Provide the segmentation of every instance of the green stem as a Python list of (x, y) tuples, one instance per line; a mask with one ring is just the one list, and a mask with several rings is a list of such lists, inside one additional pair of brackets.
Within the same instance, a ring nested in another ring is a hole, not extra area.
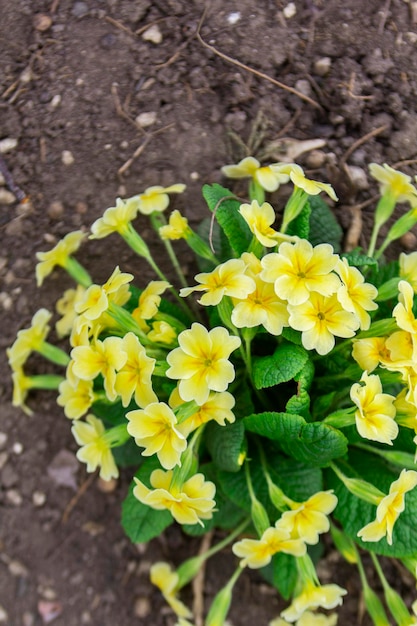
[(46, 374), (41, 375), (36, 375), (28, 377), (29, 382), (28, 388), (33, 389), (58, 390), (59, 386), (65, 379), (64, 377), (58, 375)]
[(83, 287), (88, 288), (92, 283), (92, 279), (87, 271), (76, 259), (72, 257), (67, 257), (64, 267), (70, 276)]
[[(162, 240), (173, 267), (179, 279), (180, 283), (183, 288), (188, 286), (184, 273), (182, 272), (180, 264), (173, 248), (170, 241), (164, 239)], [(151, 223), (155, 231), (159, 234), (159, 228), (162, 226), (168, 224), (163, 214), (153, 212), (150, 217)]]
[(56, 346), (45, 341), (43, 341), (37, 350), (40, 354), (53, 363), (66, 367), (69, 363), (71, 359), (67, 353), (61, 349)]

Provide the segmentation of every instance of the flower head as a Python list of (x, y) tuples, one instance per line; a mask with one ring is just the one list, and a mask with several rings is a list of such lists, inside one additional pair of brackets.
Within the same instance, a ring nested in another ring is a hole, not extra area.
[(389, 352), (385, 345), (386, 339), (385, 337), (371, 337), (369, 338), (357, 339), (353, 340), (352, 356), (362, 369), (367, 371), (368, 373), (373, 371), (380, 363), (382, 361), (389, 357)]
[(65, 290), (64, 295), (56, 302), (56, 311), (61, 317), (57, 322), (55, 326), (57, 334), (60, 338), (70, 335), (77, 315), (75, 308), (76, 304), (84, 298), (85, 288), (81, 285), (77, 285), (76, 289), (71, 289)]
[(310, 609), (315, 609), (319, 607), (326, 609), (331, 609), (342, 604), (342, 597), (347, 594), (346, 590), (335, 584), (316, 585), (309, 580), (305, 585), (302, 591), (298, 596), (294, 598), (290, 606), (281, 613), (281, 616), (288, 621), (293, 622), (298, 621), (306, 611)]
[(355, 314), (360, 322), (360, 329), (367, 330), (370, 325), (370, 316), (368, 311), (376, 310), (378, 306), (374, 300), (378, 294), (378, 290), (371, 284), (365, 283), (364, 278), (360, 271), (355, 267), (350, 266), (345, 258), (339, 261), (336, 270), (340, 277), (343, 283), (337, 291), (337, 298), (345, 310)]
[(75, 383), (72, 379), (67, 379), (62, 382), (59, 387), (59, 394), (57, 400), (57, 404), (64, 408), (64, 414), (71, 419), (78, 419), (84, 415), (89, 409), (94, 401), (93, 382), (90, 380), (76, 380)]
[(412, 490), (417, 484), (417, 472), (413, 470), (409, 470), (403, 469), (398, 479), (391, 484), (389, 494), (382, 498), (377, 508), (376, 516), (376, 520), (368, 524), (359, 531), (358, 535), (363, 541), (376, 542), (386, 536), (388, 544), (392, 546), (392, 539), (393, 527), (401, 512), (403, 512), (405, 507), (404, 497), (407, 492)]
[[(235, 406), (235, 398), (228, 392), (215, 393), (211, 391), (206, 402), (199, 406), (197, 411), (178, 425), (178, 430), (186, 437), (204, 423), (211, 421), (216, 421), (220, 426), (225, 426), (226, 422), (231, 423), (235, 422), (235, 417), (231, 409)], [(177, 389), (171, 394), (169, 402), (171, 407), (175, 408), (183, 403), (178, 393)]]
[(207, 481), (202, 473), (198, 473), (187, 480), (180, 486), (173, 482), (173, 470), (164, 471), (157, 469), (152, 472), (150, 482), (153, 489), (149, 489), (138, 479), (134, 478), (136, 485), (133, 491), (134, 496), (143, 503), (157, 510), (167, 509), (179, 524), (199, 524), (203, 525), (202, 520), (211, 519), (215, 505), (215, 487), (214, 483)]
[(39, 351), (50, 329), (49, 322), (53, 315), (47, 310), (43, 308), (37, 311), (33, 317), (29, 328), (18, 331), (16, 340), (11, 347), (7, 349), (8, 362), (11, 368), (15, 369), (24, 365), (32, 351)]
[(395, 399), (393, 396), (382, 392), (382, 385), (379, 376), (373, 374), (369, 375), (365, 371), (361, 378), (361, 383), (356, 383), (351, 387), (350, 396), (352, 400), (358, 408), (355, 413), (356, 426), (359, 433), (363, 438), (391, 445), (393, 440), (398, 436), (398, 426), (395, 420), (395, 407), (393, 403)]
[(380, 191), (381, 195), (390, 194), (397, 202), (401, 202), (407, 200), (412, 196), (417, 195), (417, 190), (411, 183), (411, 177), (394, 169), (386, 164), (382, 166), (372, 162), (369, 166), (369, 170), (372, 177), (380, 183)]
[(169, 220), (169, 224), (159, 227), (159, 233), (160, 237), (164, 240), (171, 240), (186, 239), (191, 232), (191, 230), (188, 224), (188, 219), (181, 215), (181, 214), (178, 210), (174, 210), (171, 214)]
[(117, 198), (115, 207), (111, 207), (106, 210), (101, 218), (98, 219), (92, 224), (91, 229), (92, 234), (88, 237), (91, 239), (99, 239), (104, 238), (113, 233), (117, 232), (122, 235), (126, 233), (131, 222), (136, 218), (138, 211), (138, 206), (136, 201), (132, 198), (125, 200)]
[(179, 577), (177, 572), (173, 571), (170, 565), (164, 562), (157, 562), (151, 566), (150, 573), (150, 579), (153, 584), (160, 589), (166, 601), (178, 617), (183, 618), (192, 617), (191, 611), (177, 598), (177, 588), (179, 581)]
[(260, 276), (266, 282), (274, 283), (276, 293), (281, 299), (286, 300), (292, 305), (302, 304), (308, 300), (311, 293), (316, 292), (324, 296), (330, 296), (338, 290), (341, 284), (340, 279), (333, 272), (338, 262), (338, 258), (334, 253), (331, 244), (320, 244), (314, 247), (306, 239), (300, 239), (295, 243), (283, 242), (280, 246), (278, 252), (266, 255), (261, 261), (263, 269)]
[(399, 257), (399, 274), (401, 278), (409, 283), (413, 287), (414, 293), (417, 293), (417, 252), (413, 252), (409, 254), (401, 253)]
[(157, 313), (161, 302), (161, 296), (165, 291), (165, 290), (171, 286), (167, 281), (150, 281), (139, 297), (138, 306), (133, 310), (132, 315), (137, 321), (152, 319)]
[(44, 280), (52, 271), (56, 265), (60, 266), (65, 268), (71, 255), (78, 250), (85, 235), (82, 231), (73, 231), (75, 232), (68, 233), (62, 240), (58, 242), (54, 248), (46, 252), (36, 252), (36, 258), (40, 261), (36, 266), (37, 285), (41, 286)]
[(337, 498), (332, 491), (322, 491), (316, 493), (303, 503), (292, 503), (291, 510), (284, 512), (278, 522), (280, 528), (286, 529), (290, 533), (293, 538), (299, 538), (308, 544), (313, 545), (319, 541), (319, 534), (329, 531), (330, 524), (327, 516), (333, 511), (337, 504)]
[(126, 418), (130, 421), (127, 427), (128, 433), (134, 437), (137, 445), (144, 447), (143, 456), (149, 456), (156, 454), (161, 464), (164, 468), (169, 470), (180, 463), (181, 454), (187, 446), (187, 442), (185, 436), (181, 433), (177, 427), (177, 421), (175, 415), (167, 404), (160, 402), (153, 402), (142, 410), (134, 410), (127, 413)]
[(348, 312), (343, 309), (338, 300), (336, 295), (326, 297), (318, 293), (311, 293), (309, 300), (297, 306), (288, 305), (289, 315), (289, 326), (302, 332), (302, 342), (304, 347), (308, 350), (315, 349), (319, 354), (323, 355), (329, 353), (333, 348), (335, 344), (335, 336), (346, 338), (354, 336), (356, 330), (358, 329), (359, 321), (353, 313)]
[(393, 316), (396, 320), (398, 327), (413, 334), (417, 332), (417, 321), (414, 315), (413, 309), (414, 299), (414, 291), (412, 286), (405, 280), (401, 280), (398, 285), (399, 293), (399, 301), (393, 310)]
[(283, 165), (287, 168), (287, 164), (273, 164), (266, 166), (261, 166), (258, 160), (253, 157), (246, 157), (235, 165), (226, 165), (221, 168), (224, 175), (230, 178), (238, 179), (251, 177), (257, 183), (266, 191), (271, 192), (276, 191), (280, 185), (289, 181), (289, 172), (280, 170), (279, 166)]
[(254, 199), (251, 204), (242, 204), (238, 210), (248, 225), (252, 233), (264, 247), (273, 247), (277, 245), (279, 233), (271, 227), (275, 220), (275, 212), (272, 206), (267, 202), (265, 202), (261, 205)]
[(167, 361), (170, 366), (166, 373), (167, 377), (179, 380), (179, 392), (182, 399), (186, 401), (195, 400), (197, 404), (202, 405), (208, 400), (210, 391), (222, 392), (226, 390), (229, 383), (233, 381), (235, 374), (233, 365), (228, 359), (231, 353), (240, 346), (240, 339), (235, 336), (231, 336), (225, 328), (217, 327), (209, 331), (202, 325), (198, 323), (194, 323), (191, 328), (180, 333), (178, 337), (179, 347), (170, 352), (167, 356)]
[(211, 273), (201, 273), (196, 275), (195, 278), (200, 284), (194, 287), (188, 287), (180, 290), (180, 296), (185, 297), (194, 291), (206, 291), (199, 301), (202, 305), (209, 306), (214, 306), (218, 304), (224, 296), (229, 296), (233, 298), (244, 298), (255, 289), (255, 283), (253, 279), (245, 274), (246, 264), (242, 259), (231, 259), (219, 265)]
[(143, 408), (152, 403), (157, 401), (157, 397), (153, 390), (151, 377), (154, 370), (155, 360), (147, 355), (145, 348), (141, 345), (137, 336), (130, 332), (123, 337), (122, 346), (127, 358), (123, 366), (117, 371), (115, 383), (115, 390), (117, 394), (121, 396), (123, 406), (127, 408), (133, 396), (136, 404), (140, 407)]
[(152, 186), (146, 189), (145, 192), (134, 197), (130, 200), (137, 202), (137, 209), (141, 214), (148, 215), (152, 214), (154, 212), (162, 212), (169, 206), (169, 198), (168, 194), (173, 193), (182, 193), (186, 187), (184, 184), (175, 184), (165, 188), (161, 186)]
[(263, 567), (269, 563), (273, 555), (282, 552), (296, 556), (303, 556), (306, 552), (306, 547), (304, 542), (300, 538), (293, 539), (287, 529), (278, 527), (270, 527), (265, 530), (260, 539), (243, 539), (233, 545), (232, 549), (234, 554), (241, 558), (240, 564), (241, 568), (247, 566), (252, 569)]
[(318, 182), (307, 178), (305, 176), (301, 169), (302, 168), (293, 168), (290, 174), (291, 180), (295, 186), (301, 189), (310, 196), (317, 195), (323, 190), (329, 197), (335, 201), (339, 200), (338, 199), (334, 190), (330, 184)]
[(74, 422), (72, 428), (72, 432), (76, 441), (81, 447), (78, 451), (76, 456), (82, 462), (87, 463), (87, 472), (93, 472), (100, 466), (100, 477), (106, 481), (112, 478), (117, 478), (119, 474), (118, 469), (115, 463), (110, 444), (106, 439), (104, 426), (101, 420), (91, 414), (86, 416), (86, 422), (78, 421)]

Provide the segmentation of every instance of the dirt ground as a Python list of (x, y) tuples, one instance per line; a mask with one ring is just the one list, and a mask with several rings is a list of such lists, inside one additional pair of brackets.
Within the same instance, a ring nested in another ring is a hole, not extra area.
[[(245, 156), (253, 127), (258, 120), (259, 154), (269, 149), (272, 160), (281, 160), (310, 145), (301, 142), (320, 139), (322, 145), (295, 158), (314, 178), (333, 183), (341, 200), (337, 214), (347, 232), (358, 207), (376, 192), (366, 177), (368, 162), (387, 163), (417, 174), (417, 6), (410, 0), (258, 0), (214, 0), (206, 3), (202, 0), (0, 0), (0, 152), (18, 186), (31, 200), (21, 205), (4, 184), (0, 188), (0, 368), (0, 622), (13, 626), (36, 626), (52, 622), (57, 626), (142, 626), (172, 626), (176, 620), (147, 579), (150, 563), (161, 558), (177, 563), (199, 547), (174, 527), (161, 539), (139, 548), (128, 543), (119, 524), (120, 507), (130, 479), (126, 473), (109, 494), (73, 462), (76, 448), (66, 420), (50, 392), (31, 396), (32, 417), (11, 408), (11, 381), (4, 351), (41, 305), (50, 309), (70, 280), (58, 272), (37, 290), (34, 275), (35, 251), (45, 250), (71, 230), (87, 227), (119, 196), (127, 197), (155, 184), (187, 183), (187, 193), (173, 202), (195, 224), (206, 214), (200, 192), (202, 182), (223, 182), (219, 167)], [(230, 623), (234, 626), (267, 625), (283, 605), (257, 574), (245, 574), (238, 583)], [(117, 261), (125, 271), (136, 273), (140, 287), (153, 276), (114, 238), (85, 246), (80, 257), (98, 283), (107, 279)], [(338, 582), (350, 591), (338, 618), (341, 626), (371, 623), (364, 618), (356, 570), (344, 564), (331, 549), (319, 570), (323, 582)], [(205, 592), (210, 599), (234, 568), (233, 560), (222, 554), (207, 567)], [(413, 596), (412, 582), (401, 570), (390, 573), (408, 603)], [(157, 257), (163, 252), (144, 221), (142, 229)], [(367, 232), (369, 205), (363, 207), (363, 232)], [(417, 238), (410, 236), (401, 245), (414, 250)], [(184, 252), (184, 266), (191, 258)]]

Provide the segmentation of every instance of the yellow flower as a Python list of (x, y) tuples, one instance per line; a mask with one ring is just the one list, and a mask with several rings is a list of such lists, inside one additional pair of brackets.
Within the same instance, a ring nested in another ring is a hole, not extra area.
[(116, 393), (121, 396), (123, 406), (127, 407), (134, 395), (135, 402), (139, 407), (143, 408), (150, 404), (157, 401), (157, 397), (153, 390), (151, 378), (154, 370), (155, 360), (147, 355), (145, 348), (141, 345), (137, 336), (130, 332), (124, 336), (121, 345), (123, 350), (126, 354), (127, 358), (124, 364), (118, 371), (116, 375), (115, 388)]
[(385, 344), (386, 349), (388, 352), (388, 357), (381, 359), (381, 364), (389, 370), (402, 371), (404, 368), (413, 367), (416, 361), (416, 347), (415, 342), (416, 336), (404, 330), (400, 330), (393, 333), (386, 339)]
[(32, 415), (33, 412), (25, 403), (26, 398), (30, 389), (32, 388), (31, 379), (29, 376), (26, 376), (22, 368), (23, 367), (16, 367), (13, 371), (12, 375), (13, 385), (13, 391), (12, 406), (21, 408), (27, 415)]
[(119, 473), (112, 454), (110, 445), (105, 436), (105, 429), (102, 421), (90, 413), (86, 418), (86, 422), (78, 421), (74, 422), (71, 430), (76, 441), (81, 447), (76, 454), (77, 458), (82, 462), (87, 463), (87, 472), (93, 472), (100, 466), (100, 477), (106, 481), (118, 477)]
[(319, 541), (319, 534), (329, 531), (330, 524), (327, 516), (333, 511), (337, 504), (337, 498), (332, 491), (320, 491), (313, 495), (306, 501), (302, 503), (292, 502), (290, 510), (283, 513), (279, 521), (279, 527), (288, 531), (293, 538), (299, 538), (308, 544), (313, 545)]
[(320, 244), (314, 247), (306, 239), (301, 239), (293, 244), (284, 241), (280, 246), (277, 253), (271, 253), (263, 257), (262, 262), (263, 270), (260, 275), (263, 280), (270, 283), (274, 283), (276, 293), (281, 299), (286, 300), (293, 305), (302, 304), (309, 299), (310, 293), (317, 292), (324, 296), (330, 296), (338, 290), (341, 284), (336, 274), (332, 273), (338, 262), (338, 258), (333, 252), (331, 244)]
[(276, 218), (274, 209), (269, 203), (265, 202), (260, 206), (257, 200), (253, 200), (251, 204), (242, 204), (238, 210), (248, 225), (252, 233), (264, 247), (273, 247), (277, 245), (277, 236), (280, 234), (271, 227)]
[(301, 169), (302, 168), (297, 169), (293, 168), (290, 174), (291, 180), (295, 186), (301, 189), (311, 196), (317, 195), (323, 190), (332, 200), (337, 201), (338, 199), (334, 190), (330, 184), (318, 182), (307, 178), (305, 176)]
[(346, 338), (354, 336), (355, 332), (358, 328), (359, 324), (358, 320), (353, 314), (343, 310), (336, 296), (326, 297), (317, 293), (311, 293), (308, 301), (296, 306), (288, 305), (289, 317), (289, 326), (302, 332), (302, 344), (308, 350), (315, 349), (319, 354), (323, 355), (329, 353), (333, 348), (335, 344), (335, 336)]
[(371, 372), (384, 360), (390, 356), (385, 344), (387, 338), (383, 337), (370, 337), (372, 338), (357, 339), (353, 340), (352, 356), (362, 369)]
[(108, 309), (111, 302), (120, 306), (126, 303), (130, 298), (129, 283), (133, 280), (133, 275), (128, 273), (122, 273), (117, 265), (107, 281), (101, 286), (94, 284), (89, 286), (83, 296), (75, 305), (75, 311), (86, 320), (91, 321), (98, 320)]
[(188, 224), (188, 219), (181, 215), (181, 214), (178, 210), (174, 210), (171, 214), (169, 220), (169, 224), (159, 227), (159, 233), (160, 237), (164, 240), (178, 240), (184, 238), (185, 240), (191, 232), (191, 230)]
[(179, 581), (179, 577), (177, 572), (173, 571), (169, 564), (164, 562), (157, 562), (151, 566), (150, 573), (150, 579), (153, 584), (160, 589), (164, 598), (179, 618), (187, 618), (192, 616), (191, 612), (177, 597), (177, 588)]
[(417, 252), (413, 252), (409, 254), (401, 253), (399, 257), (399, 274), (401, 278), (409, 283), (413, 287), (414, 293), (417, 293)]
[(291, 622), (299, 620), (304, 613), (310, 609), (315, 609), (319, 607), (327, 609), (331, 609), (342, 604), (342, 597), (347, 594), (346, 590), (335, 584), (320, 585), (316, 585), (309, 580), (305, 585), (302, 592), (298, 596), (294, 598), (290, 606), (280, 614), (283, 618)]
[(364, 277), (357, 268), (349, 266), (347, 259), (340, 259), (335, 269), (344, 284), (337, 290), (337, 297), (343, 308), (347, 311), (355, 314), (358, 318), (360, 322), (360, 327), (363, 331), (369, 329), (371, 319), (367, 311), (377, 310), (378, 306), (374, 300), (378, 294), (378, 290), (373, 285), (364, 282)]
[(172, 286), (166, 281), (150, 281), (139, 297), (138, 306), (132, 311), (132, 315), (136, 321), (147, 320), (153, 318), (158, 312), (161, 300), (161, 296), (167, 288)]
[(94, 401), (93, 382), (90, 380), (77, 380), (73, 385), (74, 381), (66, 379), (59, 385), (59, 394), (57, 400), (57, 404), (62, 407), (64, 407), (65, 416), (71, 419), (78, 419), (88, 411)]
[(127, 200), (123, 200), (120, 198), (116, 198), (116, 207), (111, 207), (106, 210), (101, 218), (98, 219), (92, 224), (91, 229), (92, 234), (88, 237), (91, 239), (99, 239), (104, 238), (113, 233), (117, 232), (122, 235), (125, 235), (131, 222), (136, 218), (138, 211), (138, 206), (136, 201), (133, 197)]
[(181, 465), (181, 455), (188, 445), (185, 436), (181, 433), (177, 427), (177, 420), (175, 415), (168, 405), (162, 402), (155, 402), (150, 404), (144, 409), (130, 411), (125, 415), (129, 422), (127, 429), (130, 435), (134, 437), (137, 445), (146, 449), (142, 452), (143, 456), (150, 456), (156, 454), (163, 468), (169, 470), (177, 465)]
[(243, 539), (233, 545), (232, 550), (235, 555), (241, 558), (240, 567), (248, 567), (252, 569), (263, 567), (269, 563), (273, 555), (282, 552), (296, 556), (303, 556), (306, 552), (306, 547), (304, 542), (299, 539), (293, 539), (288, 531), (284, 528), (270, 527), (265, 530), (260, 539)]
[[(193, 431), (203, 424), (212, 421), (216, 421), (220, 426), (225, 426), (227, 422), (232, 423), (236, 420), (232, 410), (235, 404), (235, 398), (228, 392), (215, 393), (211, 391), (207, 401), (200, 406), (196, 412), (178, 425), (178, 430), (186, 437)], [(179, 395), (177, 387), (170, 396), (169, 403), (172, 408), (180, 406), (183, 402)]]
[(413, 287), (407, 281), (401, 280), (398, 285), (399, 293), (399, 303), (393, 308), (393, 317), (395, 317), (397, 324), (401, 329), (412, 333), (417, 333), (417, 321), (414, 315), (413, 309), (414, 295)]
[[(281, 164), (277, 163), (262, 167), (258, 160), (253, 157), (246, 157), (235, 165), (226, 165), (221, 168), (222, 173), (227, 177), (237, 179), (250, 177), (264, 189), (269, 192), (276, 191), (280, 185), (289, 181), (289, 173), (287, 164)], [(282, 172), (280, 166), (285, 166)]]
[(69, 233), (52, 249), (46, 252), (36, 252), (36, 258), (40, 261), (36, 266), (37, 285), (41, 286), (44, 280), (52, 271), (56, 265), (65, 268), (71, 255), (78, 250), (85, 235), (82, 231), (76, 231)]
[(162, 212), (169, 206), (169, 193), (182, 193), (186, 187), (184, 184), (175, 184), (165, 188), (160, 186), (152, 186), (146, 189), (144, 193), (138, 195), (131, 199), (132, 201), (136, 201), (138, 210), (141, 213), (145, 215), (149, 215), (154, 212)]
[(412, 490), (417, 484), (417, 471), (403, 469), (398, 479), (391, 484), (388, 496), (383, 497), (378, 505), (376, 515), (376, 520), (368, 524), (360, 530), (357, 534), (364, 541), (375, 542), (381, 540), (385, 535), (389, 545), (392, 545), (392, 539), (393, 527), (401, 512), (403, 512), (405, 507), (404, 497), (407, 492)]
[(72, 367), (74, 375), (83, 380), (94, 380), (100, 373), (104, 379), (104, 387), (109, 400), (113, 401), (117, 398), (117, 393), (115, 389), (116, 377), (116, 371), (121, 369), (127, 361), (127, 354), (124, 350), (124, 344), (122, 339), (118, 337), (107, 337), (103, 341), (97, 340), (90, 345), (84, 346), (76, 346), (71, 352), (71, 358), (75, 361)]
[(282, 333), (283, 328), (288, 326), (288, 321), (289, 315), (286, 302), (283, 301), (276, 295), (273, 284), (264, 282), (259, 276), (254, 278), (256, 287), (254, 291), (247, 295), (246, 299), (233, 299), (234, 306), (231, 318), (232, 323), (238, 328), (250, 328), (262, 325), (270, 334), (278, 336)]
[(297, 626), (336, 626), (338, 618), (336, 614), (327, 615), (314, 613), (306, 610), (297, 622)]
[(355, 413), (356, 426), (359, 433), (363, 438), (391, 445), (393, 440), (398, 436), (398, 426), (394, 419), (396, 411), (393, 403), (395, 399), (393, 396), (382, 392), (382, 385), (379, 376), (375, 375), (368, 375), (365, 371), (361, 378), (361, 382), (365, 384), (356, 383), (352, 385), (350, 393), (351, 398), (358, 408)]
[(173, 327), (168, 323), (164, 321), (156, 321), (152, 323), (152, 329), (148, 332), (147, 336), (152, 342), (159, 343), (167, 344), (169, 347), (176, 343), (177, 333)]
[(196, 474), (184, 482), (180, 487), (172, 483), (173, 470), (165, 471), (158, 469), (152, 472), (150, 482), (153, 489), (147, 488), (142, 482), (135, 478), (136, 485), (133, 491), (134, 496), (140, 501), (146, 505), (157, 510), (167, 509), (179, 524), (203, 524), (201, 520), (211, 519), (215, 505), (215, 484), (205, 480), (204, 475), (200, 473)]
[(244, 299), (251, 292), (255, 289), (255, 284), (254, 280), (245, 274), (246, 264), (242, 259), (231, 259), (219, 265), (211, 273), (201, 273), (196, 275), (195, 278), (201, 284), (194, 287), (181, 288), (180, 292), (180, 296), (185, 297), (194, 291), (204, 291), (206, 292), (198, 302), (206, 306), (214, 306), (218, 304), (225, 295), (234, 298)]
[(410, 196), (415, 196), (417, 192), (416, 188), (411, 183), (411, 177), (394, 169), (386, 164), (382, 166), (373, 162), (369, 166), (371, 176), (380, 183), (380, 191), (381, 195), (390, 194), (396, 202), (402, 202), (410, 199)]
[(202, 405), (208, 400), (210, 391), (216, 391), (221, 392), (226, 391), (228, 384), (234, 380), (235, 373), (233, 365), (228, 359), (232, 351), (238, 348), (241, 342), (238, 337), (229, 335), (228, 331), (222, 327), (217, 327), (209, 331), (202, 325), (198, 323), (194, 323), (191, 328), (180, 333), (178, 337), (179, 347), (170, 352), (167, 356), (167, 361), (170, 366), (166, 373), (167, 377), (179, 380), (179, 392), (182, 399), (186, 401), (195, 400), (197, 404)]
[(16, 339), (12, 346), (7, 349), (8, 362), (11, 368), (14, 369), (22, 367), (27, 360), (32, 351), (39, 351), (50, 329), (48, 323), (53, 315), (47, 310), (43, 308), (37, 311), (33, 317), (29, 328), (19, 330)]
[(56, 312), (62, 316), (60, 320), (58, 320), (55, 327), (58, 337), (62, 338), (70, 334), (72, 330), (77, 314), (75, 310), (75, 305), (83, 299), (85, 293), (85, 289), (82, 285), (78, 285), (75, 289), (71, 289), (65, 290), (63, 296), (56, 302)]

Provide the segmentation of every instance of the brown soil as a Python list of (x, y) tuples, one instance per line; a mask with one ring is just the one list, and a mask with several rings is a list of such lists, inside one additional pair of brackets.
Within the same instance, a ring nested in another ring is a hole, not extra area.
[[(205, 213), (200, 191), (201, 183), (221, 181), (220, 166), (243, 156), (256, 120), (260, 121), (261, 151), (275, 141), (272, 160), (281, 160), (296, 141), (324, 139), (325, 145), (296, 159), (315, 178), (333, 183), (341, 199), (338, 215), (347, 230), (356, 205), (373, 195), (365, 178), (368, 162), (402, 164), (403, 171), (416, 172), (417, 140), (417, 43), (415, 2), (399, 0), (307, 0), (294, 2), (296, 14), (289, 18), (287, 0), (209, 2), (200, 33), (204, 43), (195, 34), (204, 9), (204, 0), (37, 0), (0, 0), (0, 139), (17, 139), (17, 146), (2, 154), (17, 184), (31, 200), (23, 204), (5, 199), (0, 209), (1, 242), (0, 261), (0, 316), (2, 353), (41, 305), (50, 308), (70, 281), (60, 273), (37, 290), (34, 278), (35, 251), (43, 250), (71, 230), (89, 226), (119, 196), (130, 196), (154, 184), (188, 183), (187, 195), (174, 201), (195, 224)], [(15, 626), (36, 626), (53, 617), (52, 603), (56, 603), (55, 626), (106, 625), (171, 625), (176, 621), (148, 580), (149, 564), (160, 557), (177, 563), (198, 548), (198, 542), (185, 538), (177, 528), (147, 546), (134, 547), (125, 537), (119, 523), (119, 509), (130, 479), (127, 473), (110, 494), (101, 492), (97, 479), (86, 485), (87, 474), (79, 467), (71, 487), (71, 465), (75, 449), (68, 423), (48, 392), (32, 396), (30, 404), (36, 413), (30, 418), (11, 407), (11, 381), (6, 359), (2, 357), (0, 381), (1, 413), (0, 432), (0, 622)], [(244, 575), (238, 585), (230, 621), (234, 626), (265, 625), (280, 612), (281, 603), (256, 573)], [(119, 242), (110, 238), (111, 253), (100, 242), (86, 246), (80, 257), (98, 282), (107, 278), (116, 263), (138, 275), (141, 286), (151, 277)], [(363, 618), (357, 573), (330, 552), (320, 569), (323, 582), (338, 582), (350, 591), (338, 619), (342, 626), (371, 623)], [(226, 579), (235, 564), (224, 554), (207, 567), (205, 590), (209, 599)], [(409, 578), (393, 574), (407, 602), (413, 591)], [(143, 229), (158, 257), (161, 249), (143, 221)], [(136, 118), (148, 112), (153, 124), (142, 128)], [(67, 509), (81, 485), (88, 489), (71, 508)], [(267, 79), (266, 75), (298, 91), (293, 93)], [(147, 27), (156, 29), (157, 40), (146, 39)], [(250, 67), (254, 72), (231, 62), (216, 50)], [(349, 186), (344, 161), (355, 183)], [(364, 233), (370, 216), (363, 209)], [(402, 243), (413, 249), (415, 237)], [(184, 251), (184, 265), (191, 258)]]

